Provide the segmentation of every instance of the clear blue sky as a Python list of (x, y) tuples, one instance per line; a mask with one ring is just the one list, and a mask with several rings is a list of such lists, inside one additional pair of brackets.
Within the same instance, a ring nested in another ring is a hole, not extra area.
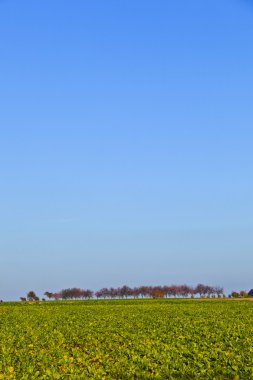
[(107, 1), (59, 0), (0, 0), (0, 160), (1, 175), (0, 188), (0, 299), (16, 299), (33, 289), (41, 296), (45, 290), (54, 291), (73, 286), (96, 289), (106, 286), (183, 283), (194, 284), (199, 282), (224, 286), (227, 291), (253, 287), (253, 204), (252, 200), (253, 190), (253, 111), (252, 107), (253, 77), (253, 2), (244, 0)]

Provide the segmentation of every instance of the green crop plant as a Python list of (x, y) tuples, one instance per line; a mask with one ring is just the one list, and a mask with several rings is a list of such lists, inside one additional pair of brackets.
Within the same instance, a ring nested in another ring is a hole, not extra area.
[(130, 379), (235, 379), (253, 379), (253, 304), (247, 300), (204, 300), (200, 299), (177, 300), (163, 299), (151, 300), (132, 299), (134, 300), (86, 301), (62, 301), (2, 303), (0, 307), (0, 379)]

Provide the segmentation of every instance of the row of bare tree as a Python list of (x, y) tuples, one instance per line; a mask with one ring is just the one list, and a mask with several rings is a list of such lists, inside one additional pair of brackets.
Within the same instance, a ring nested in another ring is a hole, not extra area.
[[(90, 299), (95, 297), (98, 299), (135, 298), (166, 298), (170, 297), (193, 298), (196, 296), (209, 298), (212, 297), (218, 297), (225, 296), (222, 287), (216, 286), (215, 287), (203, 284), (199, 284), (195, 287), (186, 285), (156, 286), (143, 286), (131, 288), (125, 285), (117, 288), (103, 288), (96, 292), (88, 289), (86, 290), (78, 288), (68, 288), (55, 293), (46, 291), (44, 294), (48, 299), (62, 300), (75, 299)], [(235, 291), (228, 295), (229, 298), (244, 298), (253, 297), (253, 288), (248, 293), (245, 289), (239, 292)], [(33, 291), (28, 292), (26, 297), (20, 297), (20, 301), (38, 301), (39, 297)], [(46, 300), (43, 297), (42, 300)]]
[(95, 297), (99, 299), (134, 298), (156, 298), (181, 297), (185, 298), (198, 296), (201, 297), (220, 297), (224, 295), (223, 287), (217, 286), (212, 286), (201, 284), (199, 284), (195, 287), (186, 285), (144, 286), (136, 287), (132, 288), (126, 285), (116, 288), (103, 288), (95, 292), (88, 289), (72, 288), (64, 289), (55, 293), (47, 291), (43, 294), (49, 299), (53, 299), (57, 300), (62, 299), (66, 300), (69, 299), (90, 299)]

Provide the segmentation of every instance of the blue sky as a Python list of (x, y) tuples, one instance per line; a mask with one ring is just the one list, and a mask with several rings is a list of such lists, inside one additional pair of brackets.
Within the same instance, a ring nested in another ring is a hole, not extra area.
[(253, 2), (229, 0), (126, 1), (6, 0), (0, 2), (0, 150), (1, 184), (0, 188), (1, 232), (0, 299), (16, 299), (33, 289), (41, 296), (45, 290), (55, 291), (72, 286), (96, 289), (106, 286), (183, 283), (194, 284), (200, 282), (223, 286), (227, 291), (253, 288), (252, 269), (253, 192), (252, 163), (253, 113), (252, 108), (253, 68)]

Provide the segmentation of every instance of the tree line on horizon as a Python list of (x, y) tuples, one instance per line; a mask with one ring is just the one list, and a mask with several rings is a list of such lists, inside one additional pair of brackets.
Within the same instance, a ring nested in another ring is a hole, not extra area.
[[(108, 288), (103, 288), (95, 292), (89, 289), (73, 288), (67, 288), (57, 292), (46, 291), (44, 294), (48, 299), (60, 300), (83, 299), (90, 299), (95, 298), (99, 299), (134, 298), (174, 298), (178, 297), (185, 298), (194, 298), (195, 296), (211, 298), (212, 297), (225, 297), (223, 287), (217, 286), (211, 286), (203, 284), (199, 284), (195, 287), (186, 285), (183, 285), (175, 285), (153, 286), (146, 286), (134, 287), (132, 288), (126, 285), (115, 288), (112, 287)], [(29, 291), (26, 297), (20, 297), (20, 301), (38, 301), (39, 298), (34, 291)], [(46, 300), (43, 297), (42, 300)]]

